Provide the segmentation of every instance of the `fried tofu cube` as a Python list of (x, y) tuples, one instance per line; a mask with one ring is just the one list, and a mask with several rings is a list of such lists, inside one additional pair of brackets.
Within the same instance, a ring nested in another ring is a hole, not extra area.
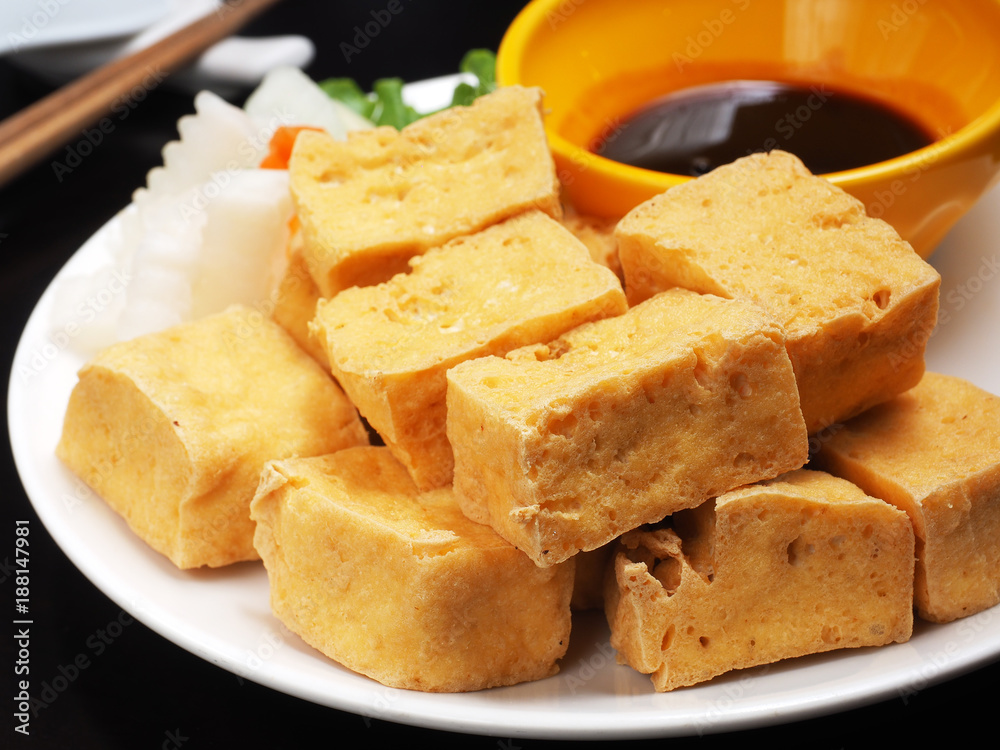
[(449, 487), (420, 493), (404, 468), (384, 447), (351, 448), (326, 457), (270, 462), (251, 507), (257, 525), (256, 544), (269, 575), (272, 610), (288, 627), (330, 658), (387, 686), (434, 692), (471, 691), (543, 678), (554, 674), (569, 642), (573, 563), (543, 570), (486, 526), (471, 522), (460, 512)]
[(572, 558), (576, 564), (573, 594), (571, 601), (571, 606), (574, 611), (596, 609), (603, 610), (604, 584), (607, 570), (615, 548), (615, 543), (611, 542), (595, 549), (578, 553)]
[(627, 304), (619, 281), (611, 271), (591, 261), (587, 249), (556, 221), (537, 211), (530, 211), (470, 236), (456, 239), (412, 261), (413, 270), (378, 286), (352, 288), (318, 304), (313, 331), (326, 353), (333, 373), (365, 418), (409, 470), (419, 488), (429, 489), (451, 483), (453, 468), (452, 452), (445, 430), (447, 370), (463, 360), (502, 353), (525, 345), (548, 342), (582, 323), (625, 312)]
[(460, 364), (448, 371), (447, 430), (455, 455), (454, 489), (464, 512), (477, 522), (488, 523), (540, 565), (556, 564), (583, 550), (595, 549), (627, 531), (681, 509), (691, 507), (732, 488), (801, 467), (807, 459), (808, 446), (793, 374), (780, 328), (752, 304), (675, 289), (656, 296), (618, 316), (578, 327), (549, 345), (519, 349), (503, 357), (485, 357)]
[(180, 568), (223, 565), (257, 558), (248, 508), (266, 460), (297, 455), (317, 455), (369, 442), (356, 411), (333, 381), (277, 324), (257, 311), (237, 306), (223, 313), (108, 347), (82, 368), (70, 398), (57, 451), (59, 458), (122, 515), (137, 535)]
[(807, 428), (812, 433), (855, 415), (914, 386), (923, 374), (925, 344), (936, 323), (940, 277), (886, 222), (867, 216), (862, 203), (820, 177), (813, 176), (796, 157), (782, 151), (745, 157), (651, 199), (628, 214), (616, 229), (627, 294), (632, 304), (667, 288), (677, 287), (751, 301), (768, 310), (785, 330)]
[(912, 630), (913, 530), (904, 512), (866, 494), (848, 482), (818, 471), (800, 470), (774, 480), (735, 490), (697, 508), (673, 515), (672, 526), (629, 532), (619, 542), (605, 594), (606, 611), (619, 661), (650, 675), (657, 692), (697, 684), (729, 671), (840, 648), (874, 646), (909, 640)]
[(273, 319), (286, 330), (299, 345), (328, 371), (329, 365), (325, 351), (309, 330), (309, 325), (315, 316), (316, 307), (321, 297), (319, 290), (310, 272), (302, 253), (301, 232), (297, 231), (292, 238), (287, 255), (287, 262), (274, 294), (274, 306), (272, 312)]
[(420, 119), (400, 131), (390, 127), (350, 133), (345, 143), (321, 133), (305, 131), (297, 138), (289, 166), (291, 191), (303, 231), (306, 259), (324, 297), (331, 297), (348, 286), (378, 284), (407, 269), (407, 260), (455, 237), (469, 234), (533, 207), (557, 218), (561, 213), (555, 167), (549, 151), (541, 115), (541, 91), (535, 88), (503, 87), (465, 107), (457, 107)]
[(564, 206), (564, 212), (560, 222), (587, 246), (594, 261), (606, 266), (617, 274), (620, 279), (623, 275), (618, 257), (617, 242), (614, 232), (619, 219), (593, 216), (579, 213), (571, 206)]
[(915, 603), (920, 617), (935, 622), (947, 622), (976, 613), (1000, 603), (1000, 399), (960, 378), (927, 372), (917, 387), (860, 415), (829, 435), (823, 442), (816, 460), (822, 467), (910, 514), (917, 539), (917, 560), (915, 574)]

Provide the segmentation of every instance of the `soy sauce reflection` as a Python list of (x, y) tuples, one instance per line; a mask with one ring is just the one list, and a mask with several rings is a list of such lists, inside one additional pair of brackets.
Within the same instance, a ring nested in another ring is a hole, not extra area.
[(918, 123), (874, 100), (821, 85), (805, 87), (770, 81), (730, 81), (682, 90), (658, 99), (627, 118), (616, 131), (594, 144), (593, 151), (607, 158), (627, 164), (667, 173), (698, 176), (750, 153), (780, 148), (796, 154), (814, 174), (830, 173), (883, 161), (929, 145), (936, 139)]

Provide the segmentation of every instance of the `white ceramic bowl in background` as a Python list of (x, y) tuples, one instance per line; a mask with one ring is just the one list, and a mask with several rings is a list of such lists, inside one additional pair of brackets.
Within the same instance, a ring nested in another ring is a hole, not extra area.
[[(15, 65), (31, 72), (52, 85), (61, 85), (112, 60), (144, 48), (206, 15), (218, 11), (222, 3), (217, 0), (100, 0), (3, 0), (0, 4), (0, 53)], [(272, 69), (281, 66), (306, 67), (316, 53), (311, 39), (297, 35), (252, 38), (230, 37), (211, 47), (189, 66), (169, 77), (169, 86), (193, 93), (204, 88), (225, 95), (237, 89), (254, 86)]]

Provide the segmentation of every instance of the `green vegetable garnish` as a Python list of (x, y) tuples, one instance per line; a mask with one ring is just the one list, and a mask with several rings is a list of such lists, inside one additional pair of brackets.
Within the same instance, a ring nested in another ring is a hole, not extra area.
[(494, 91), (497, 86), (495, 71), (496, 56), (492, 51), (483, 49), (470, 50), (460, 62), (460, 72), (473, 74), (479, 82), (475, 86), (465, 83), (458, 84), (453, 95), (451, 106), (468, 106), (476, 98)]
[(377, 79), (373, 85), (373, 92), (375, 96), (375, 105), (370, 118), (377, 126), (390, 125), (400, 130), (421, 116), (416, 110), (404, 103), (402, 97), (403, 81), (399, 78)]
[[(401, 129), (412, 122), (433, 112), (418, 112), (402, 100), (403, 81), (399, 78), (388, 78), (375, 81), (372, 92), (366, 94), (354, 80), (349, 78), (331, 78), (318, 83), (324, 92), (377, 125), (389, 125)], [(477, 84), (461, 83), (456, 86), (450, 106), (467, 106), (478, 97), (489, 93), (497, 88), (495, 73), (496, 54), (486, 49), (474, 49), (465, 54), (459, 66), (460, 72), (473, 75), (477, 79)]]
[(367, 96), (352, 78), (331, 78), (323, 81), (318, 84), (325, 93), (332, 98), (339, 101), (360, 115), (369, 119), (376, 103)]

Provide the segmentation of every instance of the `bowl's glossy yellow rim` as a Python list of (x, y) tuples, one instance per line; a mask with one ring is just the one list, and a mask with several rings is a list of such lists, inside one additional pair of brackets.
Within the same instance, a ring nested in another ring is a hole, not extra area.
[[(914, 169), (923, 170), (931, 163), (941, 160), (953, 160), (968, 152), (982, 149), (992, 135), (1000, 130), (1000, 98), (987, 110), (958, 130), (922, 148), (889, 160), (820, 176), (841, 187), (859, 187), (911, 174)], [(688, 176), (659, 172), (620, 163), (594, 153), (571, 142), (546, 127), (550, 147), (555, 154), (579, 165), (584, 165), (609, 178), (642, 186), (658, 192), (693, 179)], [(535, 31), (549, 14), (567, 0), (532, 0), (516, 17), (505, 33), (498, 48), (497, 65), (497, 78), (501, 85), (535, 85), (521, 80), (519, 68)], [(1000, 160), (1000, 144), (993, 147), (995, 159)], [(994, 0), (995, 4), (1000, 5), (1000, 0)]]

